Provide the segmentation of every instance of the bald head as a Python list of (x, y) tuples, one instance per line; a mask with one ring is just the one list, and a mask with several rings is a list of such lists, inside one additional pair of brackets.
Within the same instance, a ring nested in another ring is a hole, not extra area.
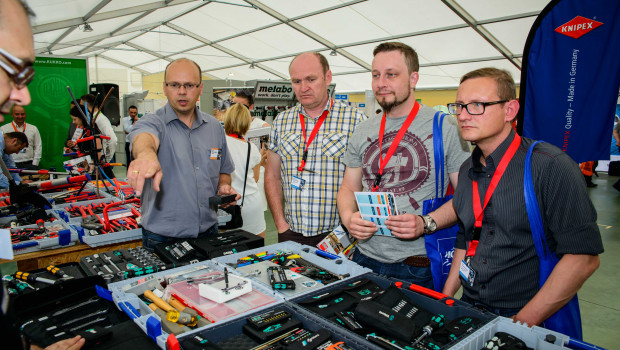
[(322, 68), (323, 72), (323, 74), (326, 74), (328, 70), (330, 70), (329, 64), (326, 58), (321, 54), (317, 52), (304, 52), (294, 57), (289, 66), (289, 73), (291, 70), (291, 68), (296, 60), (300, 58), (315, 58), (320, 64)]
[(201, 80), (201, 72), (202, 72), (200, 67), (195, 61), (185, 58), (180, 58), (169, 63), (166, 67), (164, 73), (164, 83), (166, 80), (166, 76), (168, 71), (170, 67), (176, 65), (180, 63), (190, 63), (194, 65), (196, 67), (198, 75), (198, 80)]

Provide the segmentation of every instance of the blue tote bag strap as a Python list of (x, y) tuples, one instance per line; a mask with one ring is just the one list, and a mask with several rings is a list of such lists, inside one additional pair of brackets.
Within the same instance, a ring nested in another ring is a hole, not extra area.
[[(443, 196), (445, 192), (444, 189), (444, 180), (445, 182), (444, 173), (444, 153), (443, 140), (442, 127), (444, 118), (446, 114), (440, 111), (435, 113), (433, 120), (433, 139), (434, 153), (436, 193), (435, 198), (439, 198)], [(440, 188), (440, 183), (441, 185), (441, 191)], [(438, 180), (441, 178), (441, 181)]]
[[(536, 141), (530, 146), (526, 155), (524, 170), (524, 192), (526, 208), (535, 247), (539, 260), (539, 289), (543, 286), (555, 266), (559, 261), (556, 255), (551, 253), (548, 247), (544, 231), (541, 214), (535, 194), (532, 175), (531, 162), (532, 155), (535, 145), (543, 141)], [(580, 313), (577, 294), (567, 304), (542, 323), (544, 327), (567, 335), (573, 338), (582, 340), (582, 333)]]
[[(524, 191), (526, 207), (529, 221), (537, 254), (542, 259), (548, 260), (551, 256), (545, 236), (540, 211), (534, 189), (531, 167), (531, 161), (532, 153), (536, 145), (543, 141), (537, 141), (531, 145), (526, 155), (524, 171)], [(541, 277), (542, 283), (539, 287), (542, 287), (542, 285), (548, 276), (545, 276), (543, 280)]]
[[(431, 262), (431, 268), (433, 279), (434, 289), (440, 292), (442, 289), (450, 269), (454, 250), (454, 246), (458, 229), (458, 224), (454, 226), (438, 230), (433, 235), (424, 235), (425, 246), (427, 255)], [(436, 190), (435, 197), (424, 201), (423, 204), (423, 214), (429, 214), (441, 206), (452, 198), (452, 196), (445, 196), (444, 183), (445, 179), (444, 154), (444, 150), (442, 132), (442, 127), (445, 113), (441, 112), (436, 112), (433, 119), (433, 137), (434, 159)]]

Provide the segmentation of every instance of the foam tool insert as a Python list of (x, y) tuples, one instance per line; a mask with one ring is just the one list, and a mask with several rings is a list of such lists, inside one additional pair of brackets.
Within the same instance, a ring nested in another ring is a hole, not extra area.
[(226, 269), (223, 276), (207, 280), (199, 284), (199, 294), (200, 296), (219, 303), (224, 303), (248, 293), (252, 291), (251, 281), (249, 279), (231, 274), (230, 275)]

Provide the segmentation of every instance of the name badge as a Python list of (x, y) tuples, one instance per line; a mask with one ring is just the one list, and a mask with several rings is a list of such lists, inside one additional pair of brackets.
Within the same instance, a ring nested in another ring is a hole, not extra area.
[(463, 259), (460, 266), (459, 273), (461, 277), (465, 281), (472, 287), (473, 287), (475, 277), (476, 273)]
[(212, 148), (211, 151), (210, 155), (210, 159), (215, 160), (220, 160), (221, 158), (221, 150), (217, 148)]
[(298, 190), (302, 190), (305, 184), (306, 180), (302, 179), (301, 178), (297, 176), (293, 176), (293, 178), (291, 182), (291, 187)]

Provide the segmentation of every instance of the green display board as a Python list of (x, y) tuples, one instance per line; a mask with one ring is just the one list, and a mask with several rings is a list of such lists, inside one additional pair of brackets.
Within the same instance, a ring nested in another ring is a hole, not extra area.
[[(39, 168), (46, 169), (55, 166), (58, 170), (62, 170), (62, 162), (68, 159), (62, 155), (71, 119), (69, 114), (71, 98), (66, 87), (71, 86), (74, 95), (77, 99), (88, 92), (87, 69), (86, 59), (61, 58), (53, 57), (36, 57), (34, 64), (35, 75), (33, 81), (28, 85), (32, 101), (25, 109), (27, 115), (26, 122), (36, 126), (40, 132), (43, 146), (43, 153)], [(4, 123), (12, 122), (12, 117), (7, 115)]]

